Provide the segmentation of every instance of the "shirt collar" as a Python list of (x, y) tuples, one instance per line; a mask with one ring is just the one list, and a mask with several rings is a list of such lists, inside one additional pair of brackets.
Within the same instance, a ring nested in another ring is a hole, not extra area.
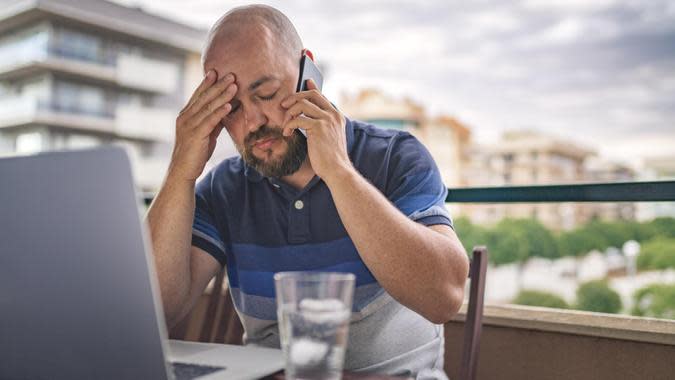
[[(345, 124), (346, 134), (346, 138), (348, 154), (352, 154), (351, 153), (355, 144), (354, 130), (352, 121), (345, 117), (346, 122)], [(259, 182), (265, 177), (252, 167), (244, 162), (245, 168), (244, 174), (249, 181), (254, 182)]]
[[(264, 178), (263, 175), (256, 170), (255, 169), (244, 162), (245, 168), (244, 174), (247, 179), (252, 182), (259, 182)], [(243, 162), (243, 157), (242, 160)]]

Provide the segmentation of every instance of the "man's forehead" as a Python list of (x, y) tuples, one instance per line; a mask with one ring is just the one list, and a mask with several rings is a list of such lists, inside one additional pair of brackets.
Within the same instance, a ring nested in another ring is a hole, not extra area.
[(293, 72), (292, 68), (273, 59), (257, 59), (248, 61), (238, 60), (238, 62), (230, 62), (229, 60), (219, 61), (211, 61), (205, 62), (204, 67), (205, 72), (212, 69), (218, 74), (218, 78), (222, 78), (229, 73), (235, 74), (235, 80), (240, 90), (247, 91), (253, 91), (264, 84), (288, 80)]
[(225, 45), (212, 50), (208, 55), (204, 64), (204, 72), (213, 69), (218, 73), (219, 79), (231, 72), (235, 74), (237, 81), (253, 81), (258, 79), (259, 77), (272, 74), (279, 70), (277, 63), (273, 55), (271, 55), (267, 49), (261, 48), (255, 49), (250, 46), (243, 46), (239, 48)]

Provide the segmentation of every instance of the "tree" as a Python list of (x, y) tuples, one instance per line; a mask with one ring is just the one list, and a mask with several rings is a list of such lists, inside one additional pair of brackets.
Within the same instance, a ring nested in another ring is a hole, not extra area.
[(656, 236), (659, 231), (649, 223), (641, 223), (634, 221), (626, 221), (623, 222), (627, 229), (630, 233), (630, 240), (634, 240), (641, 243), (645, 241), (649, 240)]
[(512, 219), (507, 218), (499, 222), (489, 234), (490, 261), (497, 265), (521, 262), (527, 259), (531, 250), (530, 243), (525, 230), (514, 223)]
[(659, 284), (654, 284), (638, 289), (634, 294), (634, 306), (631, 312), (633, 315), (640, 316), (660, 318), (675, 319), (675, 285)]
[(618, 313), (622, 308), (622, 303), (619, 294), (608, 286), (607, 282), (602, 280), (597, 280), (584, 283), (578, 288), (576, 293), (577, 299), (576, 308), (582, 310), (595, 312), (614, 313)]
[(675, 268), (675, 238), (658, 237), (646, 242), (642, 245), (640, 253), (637, 259), (637, 265), (639, 270), (658, 270), (670, 268)]
[(652, 237), (664, 237), (675, 238), (675, 218), (667, 217), (658, 217), (647, 223), (647, 227), (651, 229)]
[(473, 224), (467, 217), (461, 217), (454, 220), (454, 227), (457, 234), (464, 246), (467, 253), (470, 253), (475, 246), (482, 245), (489, 245), (489, 234), (487, 228)]
[(559, 251), (562, 256), (582, 256), (595, 249), (603, 249), (609, 246), (604, 236), (598, 234), (582, 227), (570, 231), (562, 232), (558, 238), (558, 246)]
[(559, 250), (554, 236), (551, 231), (538, 221), (534, 219), (518, 219), (510, 221), (516, 228), (522, 229), (529, 243), (527, 257), (534, 257), (555, 258), (559, 257)]
[(569, 305), (562, 298), (555, 294), (547, 292), (532, 290), (521, 290), (512, 302), (515, 304), (530, 306), (536, 306), (552, 308), (568, 309)]

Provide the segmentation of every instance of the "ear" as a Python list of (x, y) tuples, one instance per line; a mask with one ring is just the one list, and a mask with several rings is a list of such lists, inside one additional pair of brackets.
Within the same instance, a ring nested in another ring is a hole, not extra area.
[(307, 55), (311, 60), (315, 62), (315, 60), (313, 56), (313, 53), (308, 49), (304, 49), (303, 48), (302, 53)]

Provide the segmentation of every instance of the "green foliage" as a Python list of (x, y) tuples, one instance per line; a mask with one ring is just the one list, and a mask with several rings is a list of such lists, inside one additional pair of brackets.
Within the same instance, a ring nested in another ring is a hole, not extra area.
[(640, 316), (660, 318), (675, 319), (675, 285), (657, 284), (653, 284), (642, 288), (636, 291), (634, 295), (634, 306), (631, 312), (633, 315)]
[(565, 256), (582, 256), (593, 250), (608, 246), (606, 239), (602, 236), (583, 227), (564, 232), (559, 235), (558, 242), (558, 248), (560, 253)]
[(665, 217), (660, 217), (646, 223), (646, 227), (651, 231), (647, 232), (652, 235), (648, 238), (657, 237), (664, 237), (675, 238), (675, 218)]
[(558, 245), (554, 236), (545, 226), (535, 219), (518, 219), (511, 222), (518, 228), (523, 230), (529, 243), (528, 249), (529, 247), (528, 257), (541, 257), (553, 259), (559, 257)]
[(628, 221), (622, 222), (630, 233), (630, 240), (635, 240), (641, 243), (659, 235), (658, 229), (654, 227), (651, 223), (641, 223), (634, 221)]
[(657, 270), (671, 268), (675, 268), (675, 238), (660, 237), (650, 240), (642, 245), (637, 261), (637, 265), (640, 270)]
[[(646, 223), (631, 221), (609, 222), (592, 221), (571, 231), (565, 231), (555, 235), (539, 222), (533, 219), (504, 219), (493, 227), (489, 228), (473, 224), (465, 216), (455, 220), (455, 228), (467, 251), (478, 245), (487, 245), (490, 251), (490, 261), (497, 265), (519, 262), (535, 256), (554, 259), (563, 256), (582, 256), (593, 250), (604, 250), (611, 246), (621, 249), (626, 241), (635, 240), (643, 244), (643, 251), (660, 251), (654, 254), (640, 255), (637, 266), (641, 269), (661, 269), (675, 266), (672, 240), (664, 240), (665, 236), (675, 240), (675, 218), (658, 218)], [(660, 241), (658, 246), (650, 241), (656, 238)]]
[(521, 290), (513, 301), (514, 304), (543, 307), (565, 309), (569, 308), (569, 305), (560, 297), (552, 293), (532, 290)]
[(469, 219), (465, 217), (461, 217), (454, 220), (454, 227), (456, 232), (464, 246), (467, 253), (470, 254), (473, 248), (473, 247), (481, 245), (489, 245), (488, 236), (488, 231), (486, 228), (471, 223)]
[(577, 299), (577, 303), (575, 308), (588, 311), (608, 313), (618, 313), (622, 308), (622, 303), (619, 294), (615, 291), (611, 289), (605, 281), (599, 280), (601, 281), (591, 281), (583, 284), (578, 288), (576, 293)]
[(528, 258), (536, 256), (550, 258), (554, 258), (558, 257), (558, 248), (553, 234), (538, 221), (530, 219), (510, 219), (506, 218), (499, 222), (488, 234), (488, 239), (491, 256), (491, 261), (498, 265), (523, 261)]

